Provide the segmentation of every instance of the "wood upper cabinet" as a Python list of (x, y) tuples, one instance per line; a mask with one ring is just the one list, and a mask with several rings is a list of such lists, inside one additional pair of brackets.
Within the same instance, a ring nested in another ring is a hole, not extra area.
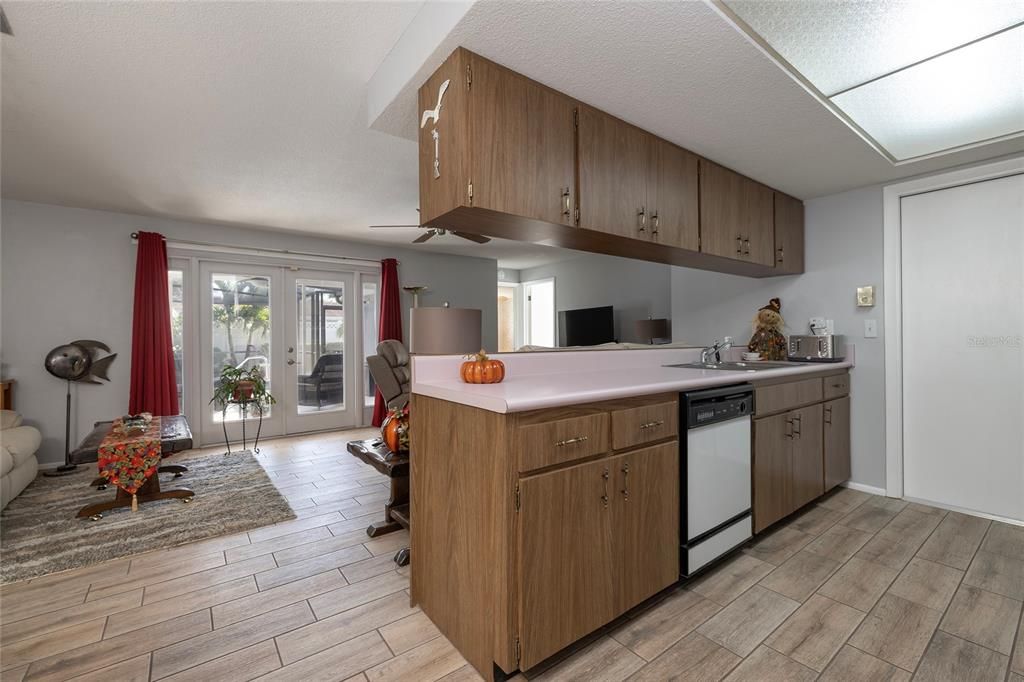
[(618, 119), (585, 105), (580, 105), (578, 119), (579, 189), (580, 227), (625, 237), (647, 240), (649, 225), (648, 194), (648, 177), (650, 170), (653, 136)]
[(519, 545), (518, 558), (520, 669), (527, 669), (608, 622), (616, 615), (612, 532), (613, 524), (613, 463), (608, 458), (522, 479), (520, 483)]
[(793, 497), (790, 503), (793, 511), (824, 494), (822, 423), (823, 408), (821, 404), (815, 404), (789, 413), (792, 451), (792, 491)]
[(804, 206), (802, 201), (778, 192), (774, 192), (774, 212), (775, 268), (781, 272), (792, 274), (799, 274), (804, 272)]
[(770, 266), (774, 264), (774, 236), (773, 191), (763, 185), (710, 161), (700, 159), (700, 225), (701, 251), (718, 256)]
[(676, 581), (679, 575), (679, 443), (673, 442), (613, 457), (611, 463), (614, 485), (613, 490), (612, 519), (613, 555), (615, 562), (615, 614), (624, 612)]
[(823, 440), (824, 446), (824, 487), (826, 491), (850, 479), (851, 475), (850, 397), (844, 397), (824, 403), (824, 433)]
[(791, 419), (788, 413), (778, 415), (754, 420), (754, 450), (752, 467), (754, 532), (759, 532), (792, 512), (792, 474)]
[(652, 151), (648, 181), (648, 203), (650, 228), (649, 234), (652, 241), (674, 247), (697, 251), (699, 243), (698, 178), (698, 158), (693, 154), (664, 140), (653, 138), (650, 146)]
[(575, 225), (575, 157), (574, 100), (477, 55), (468, 53), (471, 82), (469, 90), (469, 127), (471, 138), (470, 180), (473, 184), (473, 205), (501, 212), (564, 225)]

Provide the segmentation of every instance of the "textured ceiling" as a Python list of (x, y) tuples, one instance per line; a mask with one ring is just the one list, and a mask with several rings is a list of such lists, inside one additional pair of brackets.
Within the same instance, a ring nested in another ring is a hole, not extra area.
[[(420, 2), (213, 2), (134, 3), (5, 2), (16, 35), (2, 37), (2, 181), (4, 197), (204, 221), (254, 225), (387, 243), (408, 243), (417, 231), (367, 229), (370, 224), (415, 222), (417, 198), (415, 143), (367, 127), (365, 85), (419, 11)], [(432, 69), (458, 42), (765, 182), (805, 198), (992, 155), (998, 150), (894, 169), (793, 82), (709, 6), (692, 2), (480, 2), (472, 8), (422, 69)], [(548, 248), (498, 242), (480, 248), (448, 236), (416, 248), (499, 258), (506, 268), (559, 259)], [(414, 120), (405, 132), (413, 139)]]

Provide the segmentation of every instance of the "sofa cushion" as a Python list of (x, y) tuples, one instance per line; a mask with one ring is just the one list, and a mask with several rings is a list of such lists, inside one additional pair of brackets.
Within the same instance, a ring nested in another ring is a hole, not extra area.
[(14, 411), (10, 410), (0, 410), (0, 430), (18, 427), (22, 424), (22, 419), (21, 415)]
[(10, 453), (14, 460), (14, 466), (18, 466), (29, 458), (34, 457), (41, 444), (41, 434), (37, 428), (29, 426), (21, 426), (3, 430), (0, 436), (4, 449)]
[(0, 445), (0, 476), (7, 476), (9, 472), (13, 469), (15, 465), (13, 456), (6, 447)]

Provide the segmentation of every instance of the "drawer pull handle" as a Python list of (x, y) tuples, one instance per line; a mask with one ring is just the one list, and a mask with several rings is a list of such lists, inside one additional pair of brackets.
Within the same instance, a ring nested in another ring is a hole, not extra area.
[(589, 436), (584, 435), (570, 438), (562, 440), (556, 442), (556, 447), (562, 447), (579, 443), (585, 442), (589, 440)]
[(840, 383), (834, 383), (830, 385), (832, 386), (831, 387), (839, 389), (844, 387), (844, 384)]
[(659, 420), (655, 421), (648, 422), (641, 424), (639, 428), (642, 430), (646, 430), (651, 428), (655, 428), (664, 425), (664, 420)]

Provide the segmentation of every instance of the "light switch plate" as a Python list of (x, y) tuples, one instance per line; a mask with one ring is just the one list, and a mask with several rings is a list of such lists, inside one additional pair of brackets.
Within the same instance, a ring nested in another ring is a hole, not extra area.
[(877, 320), (871, 319), (864, 319), (864, 338), (878, 338)]
[(874, 286), (866, 286), (858, 287), (856, 294), (858, 307), (873, 307), (875, 304), (875, 297)]

